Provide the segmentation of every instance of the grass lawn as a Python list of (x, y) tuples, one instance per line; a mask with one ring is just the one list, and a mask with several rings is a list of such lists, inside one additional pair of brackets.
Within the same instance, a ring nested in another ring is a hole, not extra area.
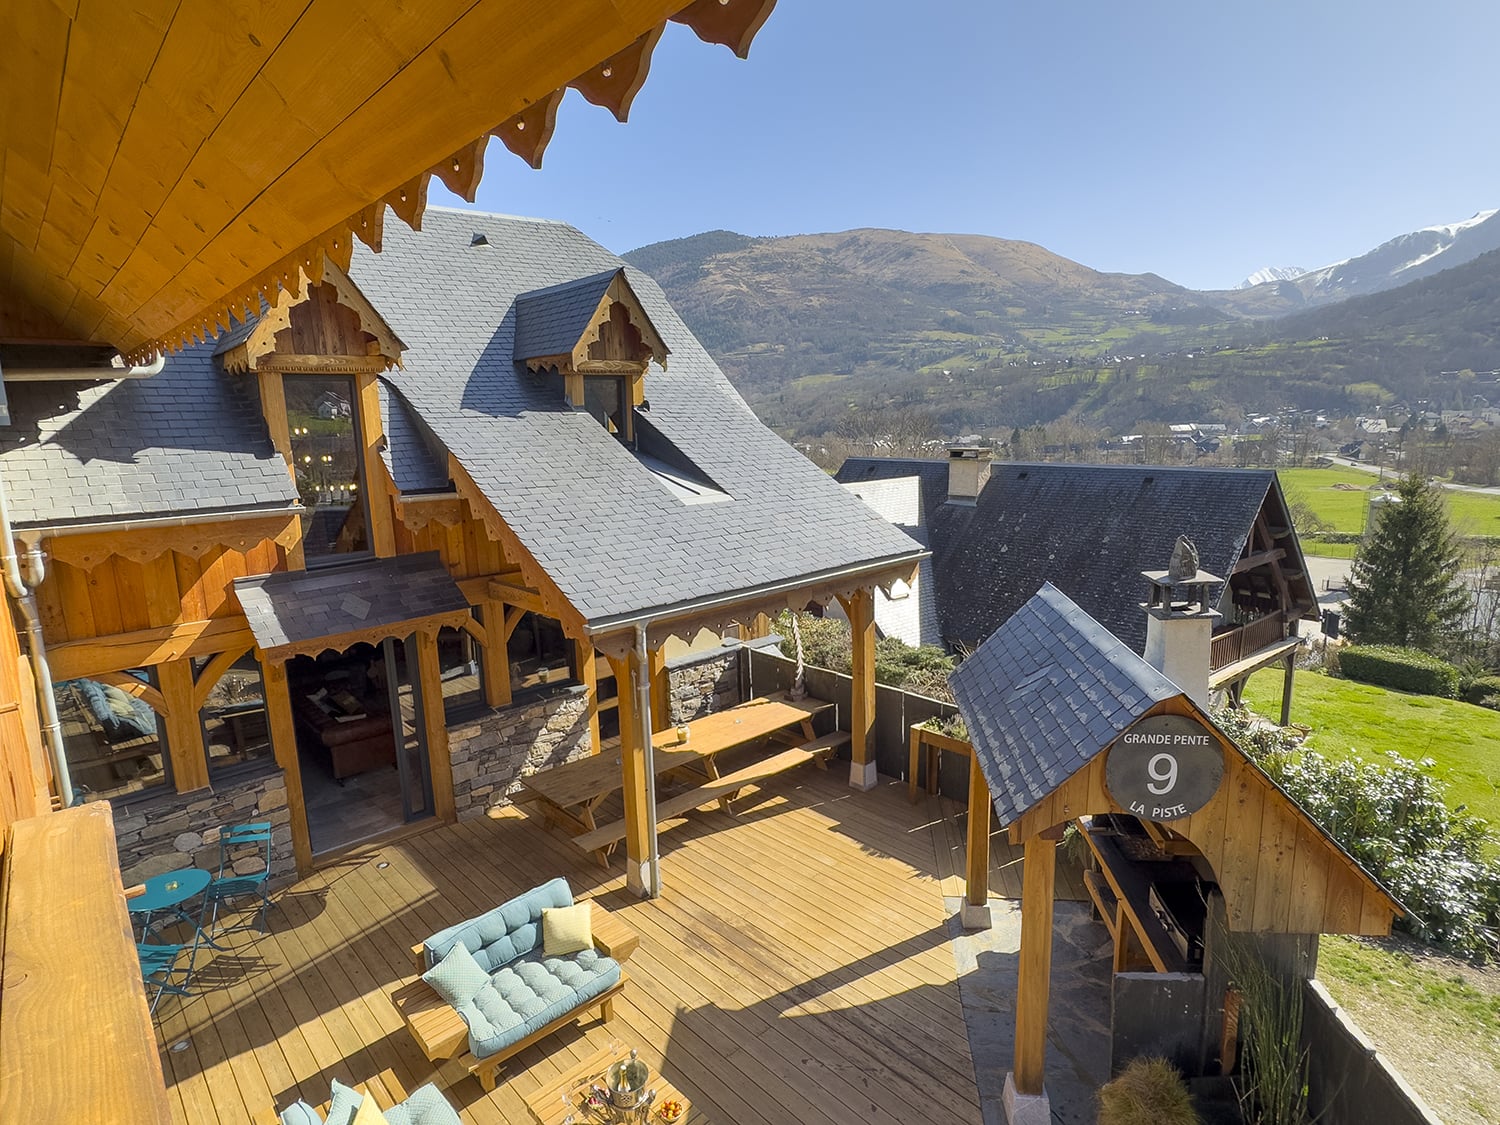
[[(1500, 829), (1500, 713), (1459, 701), (1409, 694), (1315, 673), (1299, 672), (1295, 680), (1291, 720), (1313, 728), (1307, 745), (1334, 759), (1355, 753), (1368, 760), (1379, 761), (1391, 750), (1413, 759), (1432, 758), (1436, 764), (1431, 772), (1444, 783), (1450, 807), (1462, 804)], [(1282, 672), (1278, 667), (1254, 675), (1247, 684), (1244, 701), (1254, 710), (1272, 718), (1280, 714)]]
[(1483, 971), (1425, 954), (1420, 946), (1400, 939), (1376, 942), (1327, 935), (1321, 939), (1317, 974), (1336, 1000), (1448, 1125), (1467, 1125), (1471, 1122), (1500, 1122), (1500, 1108), (1492, 1094), (1500, 1084), (1500, 970)]
[[(1283, 487), (1290, 495), (1301, 499), (1334, 531), (1355, 533), (1363, 531), (1370, 498), (1383, 489), (1376, 475), (1342, 467), (1277, 470)], [(1448, 490), (1446, 494), (1451, 521), (1461, 535), (1500, 535), (1500, 496)], [(1353, 486), (1353, 490), (1333, 487), (1339, 484)], [(1388, 487), (1395, 487), (1392, 479)]]

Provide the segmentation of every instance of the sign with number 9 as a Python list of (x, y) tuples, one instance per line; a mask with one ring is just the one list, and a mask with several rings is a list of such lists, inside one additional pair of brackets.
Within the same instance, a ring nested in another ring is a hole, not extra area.
[(1224, 763), (1222, 746), (1216, 733), (1194, 718), (1177, 715), (1143, 718), (1130, 727), (1110, 746), (1105, 767), (1105, 781), (1113, 800), (1132, 814), (1151, 821), (1170, 821), (1191, 815), (1210, 801), (1222, 782)]

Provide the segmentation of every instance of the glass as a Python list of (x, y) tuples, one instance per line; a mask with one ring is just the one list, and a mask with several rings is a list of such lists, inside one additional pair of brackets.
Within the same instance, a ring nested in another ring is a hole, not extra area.
[(560, 622), (528, 611), (520, 620), (507, 645), (513, 693), (553, 685), (561, 685), (577, 682), (573, 666), (574, 644), (564, 635)]
[(457, 717), (482, 705), (484, 701), (481, 648), (467, 630), (445, 627), (439, 631), (437, 640), (441, 687), (445, 718), (450, 725)]
[[(199, 715), (210, 775), (229, 768), (273, 757), (263, 690), (261, 668), (253, 653), (246, 653), (231, 665), (210, 689)], [(199, 676), (211, 658), (201, 657), (193, 659), (194, 676)]]
[(170, 760), (159, 718), (154, 709), (130, 689), (133, 681), (150, 688), (153, 680), (148, 669), (131, 669), (113, 684), (85, 678), (57, 682), (53, 685), (70, 777), (76, 790), (96, 798), (120, 798), (162, 787), (170, 781)]
[(309, 564), (333, 556), (368, 553), (371, 548), (364, 494), (365, 483), (356, 414), (354, 380), (348, 376), (287, 375), (283, 380), (294, 473), (301, 503), (309, 510), (303, 521), (303, 548)]

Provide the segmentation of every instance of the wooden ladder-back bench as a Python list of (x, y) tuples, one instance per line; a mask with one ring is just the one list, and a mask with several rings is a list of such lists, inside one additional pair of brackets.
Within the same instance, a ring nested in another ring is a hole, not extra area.
[[(682, 815), (716, 799), (725, 811), (733, 812), (732, 801), (742, 788), (811, 762), (820, 768), (826, 768), (826, 759), (851, 740), (849, 732), (836, 731), (806, 743), (785, 749), (730, 773), (706, 780), (685, 791), (657, 803), (657, 822)], [(607, 864), (610, 852), (627, 834), (623, 818), (574, 837), (574, 842), (583, 850), (594, 853), (601, 863)]]
[[(623, 990), (628, 979), (623, 972), (618, 983), (496, 1054), (478, 1059), (468, 1049), (468, 1026), (456, 1010), (419, 976), (427, 970), (423, 943), (411, 947), (418, 978), (393, 992), (390, 997), (414, 1040), (429, 1060), (438, 1061), (458, 1057), (486, 1091), (494, 1090), (500, 1063), (577, 1019), (582, 1014), (597, 1007), (605, 1023), (613, 1018), (613, 999)], [(593, 903), (591, 922), (593, 946), (601, 953), (623, 965), (639, 946), (639, 936), (629, 925), (600, 906)]]

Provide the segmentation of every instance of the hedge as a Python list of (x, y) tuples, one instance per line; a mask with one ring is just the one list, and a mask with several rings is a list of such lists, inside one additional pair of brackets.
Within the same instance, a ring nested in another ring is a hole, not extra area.
[(1469, 703), (1500, 711), (1500, 675), (1490, 675), (1477, 678), (1463, 689), (1462, 698)]
[(1451, 698), (1457, 698), (1460, 672), (1456, 667), (1438, 658), (1418, 650), (1391, 646), (1347, 646), (1339, 650), (1338, 660), (1340, 672), (1348, 679), (1409, 692)]

